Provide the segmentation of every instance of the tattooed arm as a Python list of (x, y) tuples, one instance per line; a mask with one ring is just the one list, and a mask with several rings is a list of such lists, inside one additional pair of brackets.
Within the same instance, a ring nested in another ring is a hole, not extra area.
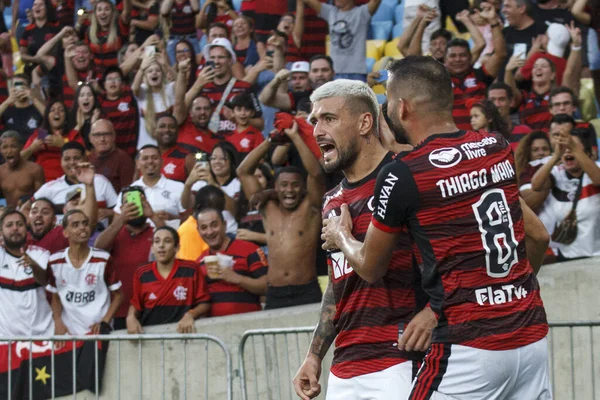
[(318, 396), (321, 391), (321, 387), (318, 382), (321, 374), (321, 364), (336, 336), (333, 320), (336, 312), (336, 307), (331, 280), (330, 280), (323, 296), (319, 323), (316, 328), (310, 345), (308, 353), (303, 364), (293, 380), (294, 388), (298, 396), (304, 400), (308, 400)]

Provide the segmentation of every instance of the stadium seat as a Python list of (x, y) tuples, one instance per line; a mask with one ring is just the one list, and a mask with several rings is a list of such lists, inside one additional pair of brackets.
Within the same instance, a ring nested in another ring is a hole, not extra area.
[(451, 18), (448, 16), (446, 20), (446, 29), (452, 33), (455, 38), (458, 38), (463, 39), (468, 41), (471, 37), (469, 33), (468, 32), (464, 33), (460, 33), (454, 24)]
[(382, 57), (386, 42), (385, 40), (367, 40), (366, 45), (366, 56), (369, 57), (373, 58), (376, 60), (380, 59)]
[(387, 100), (387, 98), (385, 94), (376, 94), (377, 99), (379, 104), (384, 104)]
[(375, 14), (372, 17), (371, 22), (388, 21), (393, 21), (394, 15), (394, 10), (393, 6), (383, 3), (379, 5), (379, 7)]
[(380, 21), (378, 22), (373, 22), (370, 27), (372, 34), (371, 39), (378, 40), (385, 40), (385, 41), (389, 40), (390, 36), (392, 32), (393, 22), (391, 21)]
[(594, 89), (593, 84), (593, 80), (590, 78), (584, 78), (580, 80), (579, 105), (579, 109), (582, 115), (582, 117), (586, 122), (597, 117), (598, 110), (596, 108)]
[(238, 12), (239, 12), (241, 8), (242, 0), (232, 0), (233, 6), (234, 4), (234, 9)]
[(402, 35), (403, 31), (404, 28), (402, 23), (400, 22), (393, 26), (392, 33), (392, 38), (398, 38)]
[(373, 68), (374, 64), (375, 66), (376, 61), (375, 59), (371, 57), (367, 57), (366, 59), (367, 73), (368, 73), (372, 72)]
[(396, 24), (401, 24), (403, 21), (404, 8), (404, 4), (402, 3), (397, 5), (396, 4), (394, 11), (394, 20)]
[(401, 55), (401, 52), (398, 50), (397, 45), (399, 40), (400, 39), (396, 38), (387, 43), (385, 46), (384, 51), (384, 56), (396, 56)]

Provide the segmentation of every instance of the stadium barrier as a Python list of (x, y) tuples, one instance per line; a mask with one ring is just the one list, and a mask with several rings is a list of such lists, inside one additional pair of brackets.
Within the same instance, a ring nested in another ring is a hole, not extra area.
[[(296, 328), (253, 330), (246, 331), (242, 336), (239, 347), (239, 372), (242, 400), (275, 399), (297, 399), (291, 381), (303, 361), (315, 327), (301, 327)], [(554, 398), (578, 400), (583, 399), (600, 400), (600, 377), (597, 373), (600, 369), (600, 322), (555, 322), (551, 323), (548, 337), (550, 376)], [(322, 388), (327, 387), (324, 383), (329, 371), (324, 368), (321, 377)], [(247, 373), (248, 369), (253, 370), (252, 374)]]
[[(105, 335), (34, 337), (16, 337), (3, 340), (0, 349), (0, 360), (4, 363), (0, 367), (0, 399), (37, 399), (62, 397), (88, 389), (96, 399), (173, 399), (221, 399), (232, 400), (232, 361), (231, 354), (224, 342), (216, 337), (203, 334), (144, 334), (140, 335)], [(133, 355), (137, 347), (137, 357), (121, 357), (121, 352)], [(212, 378), (216, 373), (223, 378), (216, 381)], [(102, 380), (111, 384), (103, 387)]]
[[(305, 327), (274, 329), (259, 329), (246, 331), (241, 338), (238, 350), (239, 362), (239, 373), (241, 388), (242, 400), (254, 399), (259, 400), (275, 400), (298, 399), (292, 384), (292, 380), (303, 361), (315, 328), (316, 327)], [(325, 387), (323, 379), (327, 379), (327, 374), (322, 374), (321, 383)], [(246, 374), (248, 369), (254, 372), (251, 374)]]
[(600, 400), (600, 321), (591, 322), (587, 321), (569, 321), (567, 322), (551, 322), (548, 336), (549, 352), (550, 376), (554, 398), (564, 400)]

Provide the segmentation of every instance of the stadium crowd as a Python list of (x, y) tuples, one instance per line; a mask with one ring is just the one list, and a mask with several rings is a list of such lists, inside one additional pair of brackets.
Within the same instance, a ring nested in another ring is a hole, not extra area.
[[(321, 248), (322, 196), (339, 183), (343, 175), (325, 173), (320, 162), (328, 146), (318, 146), (313, 137), (310, 93), (333, 79), (350, 79), (368, 82), (383, 104), (388, 62), (409, 55), (431, 55), (451, 73), (454, 95), (453, 117), (459, 129), (497, 131), (512, 144), (521, 194), (552, 235), (546, 263), (600, 255), (600, 165), (598, 157), (596, 101), (600, 101), (600, 1), (594, 0), (463, 0), (235, 0), (89, 0), (14, 0), (9, 28), (0, 18), (0, 102), (1, 144), (0, 187), (5, 209), (0, 220), (4, 248), (0, 252), (0, 337), (99, 332), (103, 325), (142, 334), (144, 326), (177, 322), (179, 332), (193, 332), (196, 319), (320, 302), (322, 294), (317, 276), (327, 274), (326, 254)], [(473, 176), (460, 176), (445, 186), (449, 196), (475, 184)], [(380, 135), (386, 148), (396, 152), (407, 147)], [(469, 159), (486, 155), (483, 148), (462, 149)], [(582, 83), (592, 80), (595, 89), (583, 95)], [(581, 97), (594, 111), (585, 113), (578, 106)], [(335, 125), (335, 116), (324, 116), (318, 123)]]

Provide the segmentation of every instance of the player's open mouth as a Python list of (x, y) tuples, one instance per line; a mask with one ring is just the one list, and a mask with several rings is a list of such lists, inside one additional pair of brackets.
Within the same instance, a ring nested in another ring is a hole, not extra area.
[(336, 149), (335, 145), (328, 143), (320, 143), (319, 146), (321, 150), (324, 160), (332, 159), (331, 158), (335, 155)]

